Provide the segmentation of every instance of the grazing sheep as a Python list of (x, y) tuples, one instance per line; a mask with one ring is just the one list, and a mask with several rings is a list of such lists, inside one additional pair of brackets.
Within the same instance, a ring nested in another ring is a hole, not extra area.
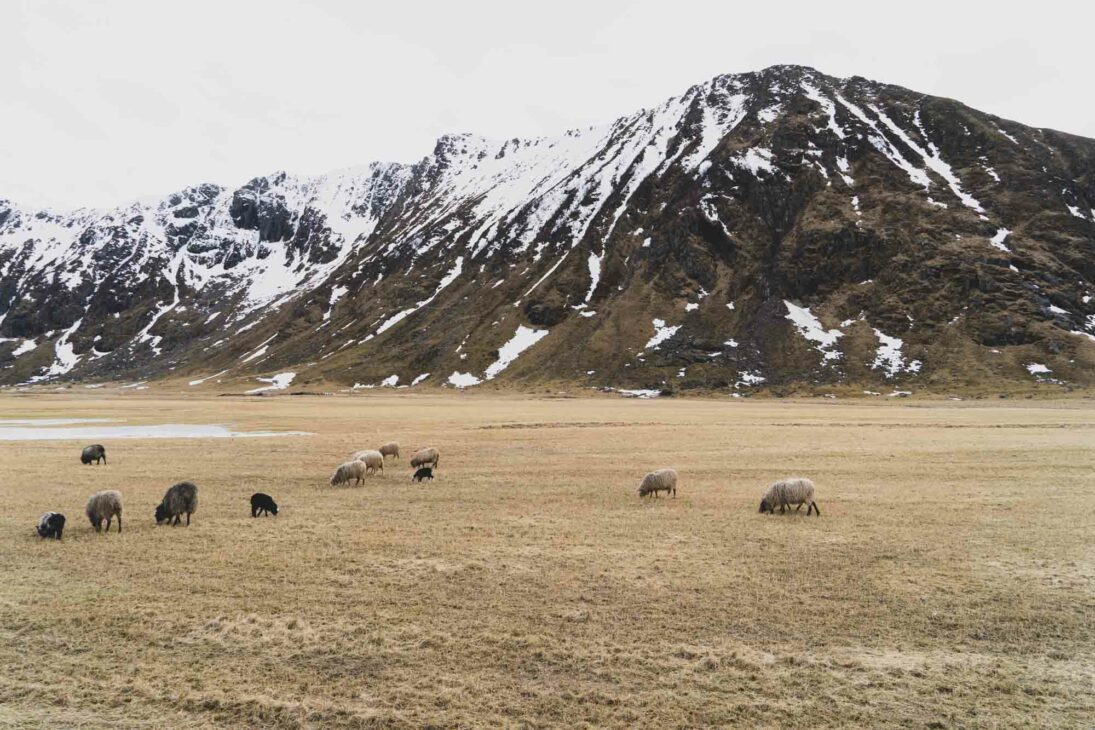
[(421, 482), (427, 479), (431, 481), (433, 480), (433, 473), (431, 468), (427, 467), (421, 467), (416, 471), (412, 477), (412, 482)]
[(63, 514), (52, 512), (46, 512), (41, 518), (37, 527), (37, 533), (42, 538), (52, 538), (58, 540), (62, 540), (62, 534), (66, 520)]
[(105, 448), (99, 444), (95, 444), (84, 448), (81, 455), (81, 464), (88, 465), (94, 461), (97, 465), (101, 462), (106, 464), (106, 457)]
[(760, 503), (760, 513), (766, 512), (774, 514), (775, 507), (779, 506), (781, 515), (791, 504), (796, 504), (796, 512), (800, 510), (803, 503), (808, 504), (807, 516), (813, 511), (820, 517), (820, 511), (814, 499), (815, 486), (811, 479), (796, 477), (776, 481), (768, 487)]
[(86, 513), (92, 525), (98, 533), (102, 530), (102, 523), (106, 521), (106, 531), (109, 532), (112, 518), (116, 516), (118, 524), (118, 532), (122, 532), (122, 494), (114, 489), (97, 492), (90, 497), (86, 509)]
[(348, 484), (350, 480), (355, 480), (355, 485), (359, 485), (365, 479), (366, 473), (366, 465), (361, 461), (355, 459), (339, 466), (331, 477), (329, 482), (333, 486), (338, 486), (344, 484)]
[(386, 458), (389, 456), (393, 456), (397, 461), (400, 457), (399, 444), (396, 442), (390, 442), (383, 445), (377, 450)]
[(259, 513), (272, 514), (277, 517), (278, 511), (278, 507), (275, 501), (268, 494), (262, 493), (256, 493), (251, 496), (251, 509), (252, 517), (258, 517)]
[(678, 479), (678, 473), (673, 469), (667, 468), (648, 473), (643, 479), (639, 488), (639, 495), (642, 497), (652, 494), (657, 497), (659, 491), (666, 491), (671, 493), (675, 499)]
[(174, 518), (173, 526), (179, 526), (181, 519), (181, 515), (186, 513), (186, 525), (189, 526), (191, 514), (196, 512), (198, 501), (197, 493), (198, 489), (193, 483), (184, 481), (176, 484), (168, 489), (161, 503), (155, 508), (155, 519), (158, 524), (169, 521)]
[(419, 450), (411, 459), (410, 464), (411, 468), (416, 468), (428, 465), (435, 469), (439, 466), (439, 453), (437, 449), (431, 447)]
[(378, 470), (383, 473), (384, 467), (384, 458), (380, 452), (375, 450), (362, 450), (354, 453), (351, 458), (354, 460), (360, 461), (366, 465), (366, 474), (371, 472), (375, 474)]

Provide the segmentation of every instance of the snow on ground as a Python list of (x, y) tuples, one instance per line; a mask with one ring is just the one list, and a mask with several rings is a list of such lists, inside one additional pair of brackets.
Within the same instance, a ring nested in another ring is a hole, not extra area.
[(268, 351), (270, 342), (278, 336), (275, 334), (259, 345), (256, 349), (240, 358), (242, 363), (249, 362), (264, 355)]
[(992, 238), (990, 242), (993, 246), (1005, 252), (1010, 252), (1010, 249), (1003, 243), (1011, 232), (1006, 228), (1003, 227), (998, 229), (996, 233)]
[(462, 373), (454, 371), (449, 377), (447, 382), (452, 385), (458, 388), (464, 388), (480, 384), (482, 381), (474, 376), (470, 373)]
[(905, 358), (902, 352), (903, 340), (885, 334), (877, 328), (872, 328), (879, 341), (875, 359), (871, 365), (872, 369), (882, 369), (888, 379), (902, 372), (918, 372), (921, 367), (921, 363), (918, 359), (906, 364)]
[(660, 396), (660, 390), (656, 389), (618, 389), (617, 392), (626, 397), (630, 397), (644, 399), (648, 399), (655, 398)]
[(396, 373), (386, 378), (380, 382), (381, 387), (396, 387), (399, 381), (399, 377)]
[(335, 286), (332, 290), (327, 311), (323, 314), (323, 320), (325, 321), (329, 320), (336, 304), (349, 290), (343, 286)]
[(827, 97), (823, 96), (819, 90), (808, 82), (802, 81), (801, 86), (808, 98), (818, 103), (826, 113), (828, 117), (828, 121), (827, 128), (833, 132), (838, 139), (845, 139), (845, 133), (836, 120), (836, 108), (833, 100)]
[(603, 255), (599, 256), (595, 254), (591, 253), (588, 260), (588, 264), (590, 276), (590, 285), (587, 293), (584, 299), (584, 303), (589, 303), (600, 280)]
[(1086, 220), (1086, 218), (1081, 211), (1079, 207), (1065, 204), (1072, 216)]
[(13, 350), (12, 355), (14, 357), (18, 357), (34, 350), (38, 347), (36, 343), (33, 339), (25, 339), (22, 343)]
[(412, 387), (417, 385), (429, 377), (430, 373), (424, 373), (419, 375), (413, 379), (411, 385)]
[(229, 369), (225, 369), (218, 373), (198, 379), (189, 381), (188, 386), (197, 386), (203, 384), (209, 380), (217, 378), (223, 375), (229, 371)]
[(838, 329), (825, 330), (818, 319), (810, 312), (809, 308), (798, 306), (785, 299), (784, 303), (788, 310), (786, 318), (792, 322), (801, 335), (812, 342), (816, 343), (816, 349), (823, 354), (823, 360), (828, 361), (839, 359), (843, 354), (839, 351), (834, 349), (836, 342), (844, 334)]
[(268, 391), (279, 390), (284, 390), (291, 384), (294, 379), (296, 374), (293, 372), (285, 372), (266, 378), (260, 377), (256, 379), (260, 382), (269, 383), (270, 385), (246, 391), (245, 394), (250, 394)]
[(751, 147), (741, 154), (730, 159), (734, 165), (750, 172), (756, 177), (761, 171), (769, 174), (773, 174), (777, 172), (777, 168), (772, 164), (773, 154), (771, 150), (763, 147)]
[(375, 333), (377, 335), (381, 334), (415, 312), (429, 304), (462, 273), (464, 257), (458, 255), (451, 270), (441, 280), (432, 295), (426, 299), (418, 302), (412, 307), (402, 311), (391, 317), (379, 326)]
[(513, 337), (500, 348), (498, 359), (486, 369), (484, 376), (486, 380), (491, 380), (504, 370), (524, 351), (535, 344), (548, 334), (548, 330), (536, 330), (520, 325)]
[(896, 166), (905, 171), (913, 182), (926, 190), (930, 188), (930, 179), (926, 172), (905, 158), (901, 152), (882, 132), (876, 122), (866, 115), (864, 111), (838, 94), (835, 99), (857, 118), (872, 130), (868, 137), (872, 145)]
[(1030, 363), (1024, 366), (1031, 375), (1037, 376), (1052, 373), (1052, 370), (1043, 364), (1037, 363)]
[(699, 303), (686, 303), (684, 307), (685, 311), (689, 312), (697, 310), (699, 307)]
[(757, 371), (739, 371), (739, 379), (734, 385), (735, 390), (743, 386), (750, 387), (756, 386), (766, 382), (766, 378)]
[(83, 322), (81, 318), (64, 332), (54, 345), (55, 360), (43, 375), (32, 377), (31, 381), (45, 380), (54, 377), (66, 374), (76, 366), (82, 356), (74, 353), (74, 347), (68, 340)]
[(680, 329), (680, 325), (674, 326), (667, 326), (664, 320), (656, 318), (652, 320), (655, 331), (654, 335), (648, 340), (643, 349), (656, 349), (664, 342), (674, 336), (676, 332)]

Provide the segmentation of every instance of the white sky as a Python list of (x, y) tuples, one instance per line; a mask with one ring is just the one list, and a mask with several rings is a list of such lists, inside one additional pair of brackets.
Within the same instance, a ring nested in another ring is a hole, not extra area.
[(838, 76), (858, 75), (964, 101), (973, 107), (1026, 123), (1095, 137), (1089, 77), (1095, 56), (1090, 38), (1095, 5), (1078, 2), (840, 2), (833, 0), (776, 3), (676, 0), (554, 0), (550, 2), (301, 2), (286, 0), (206, 2), (0, 0), (0, 197), (32, 205), (106, 206), (203, 182), (234, 184), (279, 169), (312, 174), (375, 160), (415, 161), (429, 153), (442, 133), (470, 131), (492, 137), (551, 135), (572, 127), (601, 123), (661, 101), (719, 73), (752, 71), (777, 63), (801, 63)]

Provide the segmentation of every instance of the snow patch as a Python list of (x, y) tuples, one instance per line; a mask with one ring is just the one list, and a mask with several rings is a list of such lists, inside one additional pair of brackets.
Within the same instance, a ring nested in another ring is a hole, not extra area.
[(652, 349), (656, 349), (664, 342), (674, 336), (676, 332), (680, 329), (680, 325), (674, 326), (667, 326), (664, 320), (656, 318), (652, 320), (655, 331), (654, 335), (648, 340), (643, 349), (645, 350)]
[(256, 379), (260, 382), (268, 383), (268, 386), (245, 391), (246, 394), (251, 394), (268, 391), (280, 390), (284, 390), (291, 384), (295, 377), (296, 373), (292, 372), (285, 372), (266, 378), (260, 377)]
[(491, 380), (504, 370), (523, 352), (535, 344), (548, 334), (548, 330), (536, 330), (520, 325), (513, 337), (499, 349), (499, 358), (487, 368), (484, 374), (485, 379)]
[(482, 381), (474, 376), (470, 373), (462, 373), (455, 371), (449, 376), (447, 383), (462, 389), (480, 384)]
[(791, 321), (802, 336), (812, 342), (816, 343), (816, 349), (823, 354), (823, 360), (828, 361), (836, 360), (842, 357), (842, 353), (834, 348), (837, 340), (844, 335), (840, 330), (836, 329), (825, 330), (818, 319), (805, 307), (799, 307), (789, 301), (783, 300), (788, 312), (786, 318)]
[(877, 328), (872, 328), (880, 343), (876, 351), (876, 357), (871, 365), (872, 369), (882, 369), (888, 379), (902, 372), (918, 373), (922, 365), (918, 359), (907, 364), (902, 352), (903, 340), (885, 334)]
[(194, 380), (189, 381), (188, 386), (197, 386), (202, 384), (212, 379), (217, 378), (223, 375), (229, 371), (229, 369), (225, 369), (218, 373), (202, 378)]

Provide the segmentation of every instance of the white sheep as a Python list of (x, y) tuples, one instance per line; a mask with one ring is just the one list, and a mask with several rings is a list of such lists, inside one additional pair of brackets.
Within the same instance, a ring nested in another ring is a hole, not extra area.
[(672, 494), (675, 499), (678, 479), (678, 475), (675, 469), (665, 468), (648, 473), (643, 479), (639, 488), (639, 496), (642, 497), (652, 494), (657, 497), (659, 491), (666, 491)]
[(799, 511), (803, 503), (808, 505), (807, 516), (813, 511), (820, 517), (820, 511), (814, 499), (815, 485), (809, 478), (795, 477), (780, 480), (775, 482), (768, 487), (760, 503), (760, 512), (774, 513), (775, 507), (779, 506), (781, 515), (792, 505), (797, 505), (795, 511)]
[(366, 474), (370, 473), (383, 472), (384, 468), (384, 458), (380, 451), (374, 450), (363, 450), (354, 453), (351, 457), (352, 460), (359, 461), (366, 465)]
[(439, 452), (436, 448), (430, 447), (419, 450), (412, 458), (410, 462), (410, 467), (416, 469), (422, 466), (430, 465), (432, 468), (437, 469), (439, 462)]
[(366, 474), (366, 466), (363, 462), (356, 460), (352, 460), (339, 466), (331, 477), (329, 482), (333, 486), (338, 486), (344, 484), (348, 484), (350, 480), (355, 480), (355, 485), (359, 485), (365, 478)]
[(109, 532), (112, 519), (116, 516), (118, 524), (118, 532), (122, 532), (122, 496), (120, 492), (115, 490), (98, 491), (90, 497), (86, 507), (86, 513), (96, 532), (102, 531), (102, 522), (106, 521), (106, 531)]
[(389, 442), (379, 447), (379, 451), (384, 457), (393, 456), (397, 461), (400, 457), (399, 442)]

